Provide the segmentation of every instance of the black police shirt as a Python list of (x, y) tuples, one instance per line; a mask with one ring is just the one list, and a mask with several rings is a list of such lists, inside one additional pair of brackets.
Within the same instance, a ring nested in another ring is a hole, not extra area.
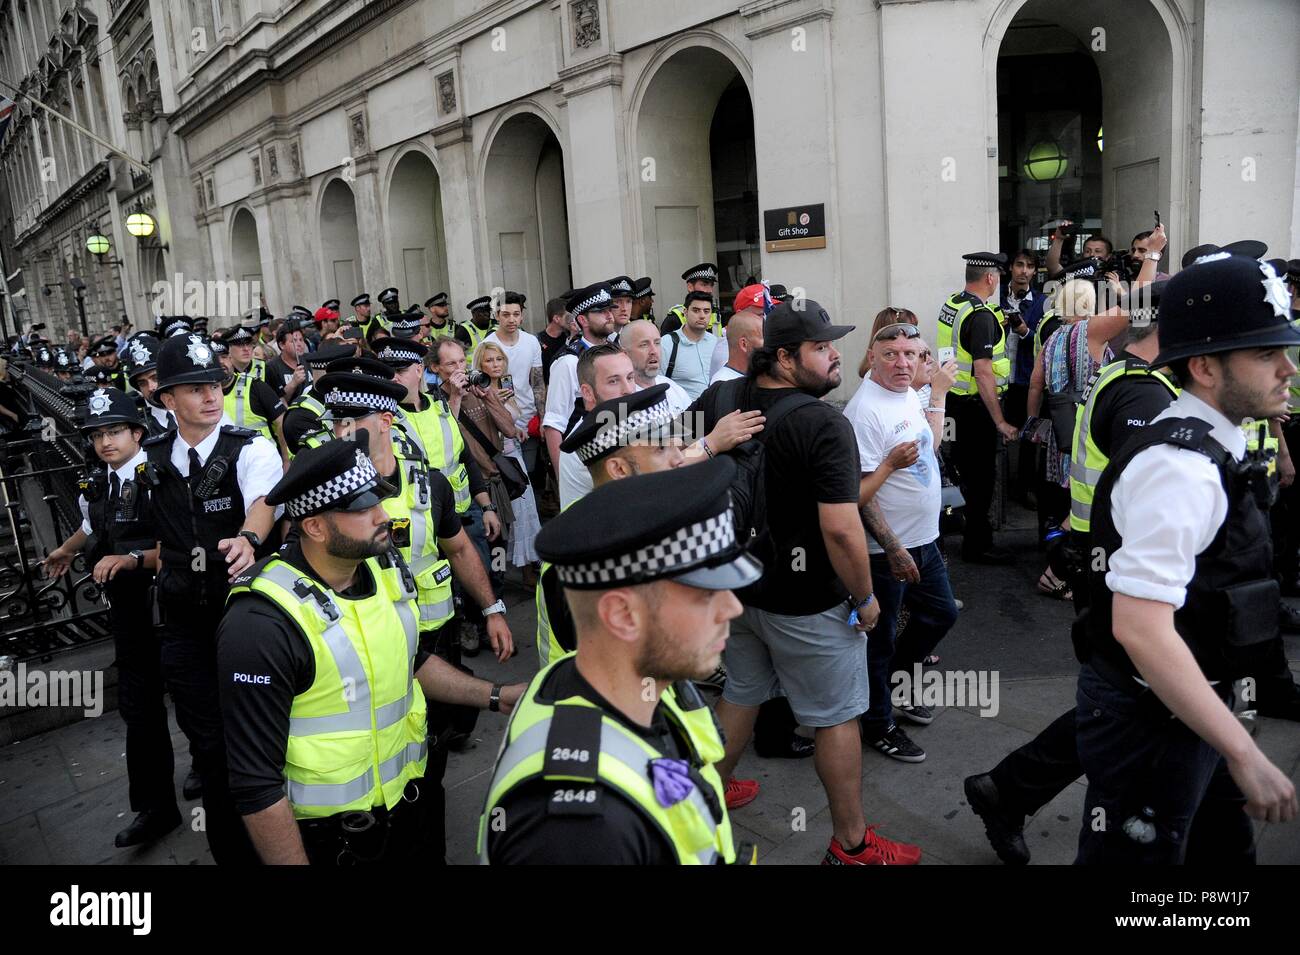
[[(775, 431), (765, 438), (765, 456), (768, 466), (765, 493), (768, 509), (768, 527), (778, 559), (766, 569), (761, 582), (743, 593), (744, 603), (772, 613), (795, 616), (818, 614), (844, 602), (849, 593), (832, 568), (820, 527), (818, 505), (822, 503), (858, 503), (860, 466), (857, 442), (849, 420), (831, 404), (815, 400), (787, 413)], [(688, 421), (696, 421), (695, 413), (702, 413), (706, 431), (712, 428), (720, 416), (715, 405), (720, 383), (705, 390), (688, 410)], [(780, 399), (797, 391), (793, 388), (756, 388), (756, 409), (765, 412)]]
[(999, 323), (994, 313), (988, 308), (977, 307), (963, 322), (960, 332), (960, 344), (977, 360), (983, 358), (992, 359), (994, 351), (1000, 335)]
[[(273, 422), (286, 412), (285, 405), (279, 394), (268, 384), (260, 379), (251, 378), (252, 386), (248, 393), (249, 404), (252, 412), (269, 422)], [(222, 390), (224, 394), (229, 394), (234, 388), (234, 382)]]
[[(499, 832), (489, 826), (488, 847), (492, 864), (647, 865), (672, 865), (678, 862), (675, 851), (653, 822), (621, 794), (605, 787), (596, 815), (555, 815), (548, 810), (557, 782), (539, 779), (519, 785), (499, 803), (509, 823)], [(686, 759), (689, 748), (664, 714), (662, 705), (656, 707), (649, 729), (626, 718), (582, 677), (572, 657), (556, 665), (538, 693), (549, 702), (577, 696), (592, 703), (668, 757)]]
[[(297, 627), (273, 602), (256, 593), (243, 593), (231, 600), (218, 630), (218, 680), (227, 747), (231, 790), (238, 812), (247, 815), (274, 805), (284, 794), (284, 764), (293, 698), (310, 687), (315, 677), (315, 659), (311, 647)], [(431, 517), (439, 539), (451, 538), (463, 528), (454, 510), (454, 496), (445, 478), (431, 471)], [(353, 587), (335, 599), (362, 600), (375, 594), (375, 582), (365, 564), (360, 566)], [(278, 556), (324, 586), (324, 582), (304, 557), (296, 539), (284, 547)], [(419, 670), (429, 654), (417, 650), (413, 670)]]
[[(320, 417), (311, 410), (295, 402), (287, 409), (281, 428), (286, 443), (291, 453), (298, 454), (302, 438), (321, 431), (323, 427)], [(320, 397), (311, 389), (310, 393), (320, 401)]]
[[(1127, 375), (1105, 387), (1095, 402), (1090, 425), (1090, 433), (1099, 450), (1109, 459), (1134, 434), (1148, 424), (1174, 401), (1174, 395), (1157, 379), (1148, 375)], [(1116, 360), (1140, 360), (1126, 351), (1116, 356)]]

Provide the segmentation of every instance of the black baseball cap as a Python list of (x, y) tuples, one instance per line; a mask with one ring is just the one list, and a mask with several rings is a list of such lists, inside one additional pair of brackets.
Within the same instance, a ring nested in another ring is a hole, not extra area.
[(818, 302), (804, 298), (798, 306), (793, 302), (783, 302), (769, 312), (764, 323), (764, 346), (769, 347), (790, 347), (808, 341), (818, 342), (838, 340), (856, 329), (853, 325), (832, 325), (830, 314)]

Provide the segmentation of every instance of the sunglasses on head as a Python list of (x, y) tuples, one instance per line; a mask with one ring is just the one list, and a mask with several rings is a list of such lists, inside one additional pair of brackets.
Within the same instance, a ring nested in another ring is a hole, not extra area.
[(877, 332), (873, 339), (873, 343), (882, 341), (893, 340), (902, 337), (913, 339), (920, 337), (919, 329), (911, 324), (899, 323), (885, 326)]

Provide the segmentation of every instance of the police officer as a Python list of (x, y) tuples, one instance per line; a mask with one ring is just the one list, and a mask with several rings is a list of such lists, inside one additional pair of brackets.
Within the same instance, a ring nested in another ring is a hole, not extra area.
[(102, 383), (122, 391), (127, 389), (125, 372), (119, 361), (115, 337), (110, 334), (96, 339), (90, 347), (89, 354), (92, 360), (92, 365), (86, 369), (86, 376), (92, 378), (97, 375), (104, 380)]
[(366, 340), (378, 335), (387, 334), (390, 322), (396, 318), (401, 312), (399, 297), (399, 290), (395, 287), (389, 287), (380, 291), (377, 297), (381, 307), (381, 314), (373, 315), (365, 327)]
[(222, 385), (224, 413), (238, 428), (249, 428), (279, 447), (283, 441), (281, 430), (286, 409), (284, 401), (268, 383), (249, 374), (235, 372), (226, 340), (211, 340), (209, 345), (217, 356), (227, 377)]
[[(1126, 342), (1113, 361), (1102, 367), (1090, 382), (1076, 416), (1070, 480), (1071, 508), (1068, 533), (1049, 544), (1049, 563), (1058, 576), (1072, 584), (1077, 608), (1086, 605), (1087, 589), (1078, 572), (1091, 553), (1088, 541), (1096, 486), (1112, 455), (1172, 403), (1178, 393), (1172, 379), (1150, 365), (1160, 351), (1158, 309), (1166, 280), (1161, 280), (1135, 293)], [(1076, 749), (1075, 710), (1072, 706), (1029, 742), (1009, 754), (989, 772), (969, 776), (963, 783), (968, 803), (984, 823), (987, 836), (1000, 859), (1009, 864), (1026, 864), (1031, 856), (1023, 835), (1023, 823), (1083, 774)]]
[(84, 551), (94, 580), (102, 586), (109, 601), (109, 625), (113, 636), (118, 680), (118, 709), (127, 728), (126, 755), (130, 807), (136, 818), (114, 838), (118, 848), (152, 843), (182, 823), (173, 782), (174, 761), (165, 702), (158, 631), (154, 626), (150, 590), (158, 557), (155, 533), (137, 473), (147, 460), (141, 445), (147, 432), (133, 397), (113, 388), (99, 388), (88, 397), (80, 428), (103, 467), (93, 467), (82, 484), (78, 504), (84, 519), (80, 528), (45, 559), (46, 576), (55, 577), (64, 574), (77, 553)]
[(331, 441), (298, 454), (266, 500), (284, 507), (297, 532), (292, 543), (236, 578), (220, 631), (219, 674), (235, 801), (258, 855), (265, 863), (364, 864), (400, 861), (427, 862), (430, 851), (442, 852), (431, 840), (425, 698), (508, 712), (523, 688), (476, 680), (419, 649), (415, 580), (393, 545), (389, 518), (380, 501), (392, 493), (365, 453), (368, 432), (358, 431), (354, 441)]
[(455, 338), (465, 347), (467, 361), (472, 362), (475, 350), (482, 341), (496, 329), (496, 323), (493, 317), (493, 306), (491, 297), (485, 295), (472, 300), (465, 306), (471, 314), (471, 320), (457, 324), (454, 333)]
[[(679, 467), (684, 461), (680, 441), (672, 433), (673, 413), (667, 397), (668, 385), (661, 384), (627, 395), (600, 402), (588, 413), (561, 445), (562, 452), (574, 454), (589, 471), (594, 489), (621, 478)], [(537, 647), (540, 665), (544, 667), (576, 648), (573, 623), (554, 566), (543, 561), (535, 590), (537, 629)]]
[(79, 363), (74, 352), (68, 348), (61, 346), (55, 349), (53, 373), (61, 380), (65, 382), (73, 380), (81, 375)]
[(438, 292), (425, 301), (424, 306), (428, 311), (429, 319), (429, 332), (430, 336), (453, 334), (455, 330), (451, 329), (449, 298), (447, 292)]
[(656, 322), (653, 312), (654, 294), (651, 277), (644, 276), (634, 280), (632, 293), (633, 303), (632, 320), (643, 319)]
[(257, 340), (257, 334), (254, 329), (240, 325), (227, 332), (223, 339), (227, 346), (234, 372), (238, 374), (244, 374), (264, 382), (267, 378), (267, 363), (265, 359), (254, 356), (254, 350)]
[(633, 317), (634, 299), (633, 281), (629, 276), (621, 275), (608, 279), (606, 284), (610, 287), (614, 310), (614, 341)]
[[(282, 431), (287, 453), (291, 457), (299, 451), (304, 440), (325, 430), (327, 426), (322, 420), (326, 410), (317, 386), (333, 362), (344, 361), (356, 357), (358, 348), (354, 342), (324, 342), (317, 350), (305, 354), (301, 359), (308, 369), (311, 380), (300, 392), (289, 406), (283, 420)], [(374, 359), (365, 359), (378, 365)]]
[(150, 437), (163, 434), (175, 428), (175, 417), (160, 405), (157, 390), (158, 381), (157, 368), (157, 358), (161, 345), (159, 340), (152, 332), (139, 332), (128, 341), (126, 356), (126, 370), (129, 383), (139, 396), (143, 418)]
[(263, 498), (284, 473), (274, 445), (251, 430), (224, 425), (221, 383), (225, 374), (207, 342), (196, 334), (167, 338), (158, 353), (158, 399), (177, 421), (177, 430), (145, 441), (147, 462), (142, 481), (147, 486), (161, 550), (157, 589), (163, 622), (162, 651), (164, 672), (182, 730), (186, 733), (203, 785), (206, 833), (214, 857), (218, 863), (250, 861), (249, 846), (230, 799), (218, 701), (215, 633), (231, 579), (250, 567), (272, 529), (275, 514)]
[(716, 722), (691, 682), (715, 670), (730, 622), (742, 609), (732, 590), (757, 581), (762, 569), (736, 542), (728, 489), (736, 471), (730, 459), (718, 459), (683, 469), (614, 481), (583, 498), (544, 527), (537, 541), (540, 555), (554, 564), (575, 620), (578, 650), (541, 670), (516, 706), (492, 778), (479, 828), (480, 861), (497, 863), (710, 864), (754, 861), (753, 847), (736, 847), (715, 764), (725, 752)]
[(947, 360), (946, 349), (951, 349), (958, 366), (958, 378), (948, 395), (947, 409), (955, 424), (955, 455), (966, 503), (962, 557), (969, 561), (988, 564), (1006, 564), (1014, 559), (1011, 553), (994, 547), (989, 512), (993, 497), (999, 435), (1009, 442), (1018, 438), (1018, 429), (1004, 418), (999, 397), (1008, 385), (1010, 365), (1005, 346), (1005, 331), (996, 300), (1006, 256), (1002, 253), (980, 252), (965, 255), (965, 289), (947, 298), (938, 317), (937, 345), (941, 361)]
[[(718, 269), (715, 264), (705, 262), (691, 267), (681, 274), (685, 282), (687, 292), (706, 292), (712, 298), (718, 279)], [(661, 334), (666, 335), (670, 332), (681, 328), (685, 321), (685, 306), (680, 304), (670, 309), (660, 328)], [(715, 309), (711, 315), (710, 321), (706, 329), (715, 335), (721, 335), (722, 323)]]
[(1090, 544), (1099, 559), (1088, 563), (1088, 609), (1077, 626), (1087, 660), (1080, 671), (1076, 720), (1078, 755), (1089, 782), (1077, 861), (1134, 863), (1253, 862), (1255, 837), (1248, 816), (1274, 822), (1290, 820), (1296, 813), (1296, 789), (1265, 756), (1231, 712), (1232, 680), (1255, 672), (1276, 648), (1278, 585), (1273, 578), (1266, 510), (1268, 495), (1266, 465), (1247, 450), (1239, 425), (1245, 417), (1267, 418), (1285, 411), (1287, 380), (1296, 370), (1282, 349), (1300, 342), (1282, 284), (1267, 264), (1222, 252), (1203, 259), (1169, 280), (1160, 301), (1160, 353), (1152, 364), (1171, 366), (1185, 388), (1177, 400), (1109, 461), (1092, 501)]
[(172, 316), (159, 316), (157, 322), (157, 329), (158, 337), (163, 340), (178, 335), (185, 335), (193, 332), (193, 319), (186, 315), (174, 315)]

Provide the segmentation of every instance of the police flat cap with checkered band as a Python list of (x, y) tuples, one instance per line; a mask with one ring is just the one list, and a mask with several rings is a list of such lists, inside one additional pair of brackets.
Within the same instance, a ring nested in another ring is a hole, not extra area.
[(422, 362), (428, 353), (428, 348), (421, 343), (397, 337), (375, 338), (371, 345), (376, 358), (388, 365), (399, 368)]
[[(312, 370), (325, 370), (336, 360), (355, 356), (357, 351), (357, 344), (328, 341), (322, 343), (318, 349), (301, 355), (300, 361)], [(231, 341), (227, 337), (227, 342)]]
[(973, 252), (961, 256), (968, 266), (997, 268), (1005, 269), (1008, 263), (1007, 257), (1004, 253), (986, 252)]
[(631, 277), (624, 275), (620, 275), (609, 279), (606, 284), (610, 286), (612, 297), (632, 297), (633, 293), (633, 283)]
[(702, 281), (716, 283), (718, 279), (718, 267), (712, 263), (706, 262), (692, 266), (682, 273), (682, 279), (687, 282), (696, 281)]
[(619, 448), (634, 444), (657, 443), (670, 437), (674, 418), (667, 398), (668, 384), (660, 384), (632, 394), (603, 401), (586, 414), (561, 445), (561, 451), (576, 454), (585, 465), (599, 460)]
[(406, 398), (407, 390), (403, 385), (371, 375), (342, 372), (329, 372), (317, 383), (315, 388), (327, 410), (334, 418), (347, 417), (359, 417), (378, 412), (398, 413), (398, 403)]
[(227, 345), (240, 344), (252, 344), (256, 337), (253, 331), (247, 327), (240, 325), (231, 330), (231, 331), (223, 337)]
[(545, 525), (535, 541), (539, 556), (553, 564), (562, 586), (577, 590), (604, 590), (668, 579), (705, 590), (737, 589), (758, 581), (763, 567), (739, 545), (734, 526), (729, 490), (737, 469), (732, 459), (721, 457), (700, 464), (613, 481), (584, 496)]
[(214, 354), (219, 356), (223, 355), (227, 355), (229, 351), (228, 346), (225, 340), (220, 338), (208, 339), (208, 346)]
[(490, 296), (484, 295), (476, 298), (467, 303), (465, 307), (471, 312), (488, 309), (492, 308), (492, 300)]
[(402, 313), (388, 323), (388, 330), (390, 335), (396, 338), (409, 339), (418, 335), (423, 323), (427, 318), (419, 308), (415, 307)]
[(391, 381), (395, 377), (393, 368), (389, 365), (368, 354), (363, 354), (338, 358), (330, 362), (326, 367), (328, 373), (347, 373), (367, 375)]
[(642, 299), (648, 297), (652, 297), (654, 293), (652, 285), (652, 279), (648, 276), (644, 276), (635, 280), (632, 284), (632, 295), (634, 299)]
[(424, 302), (425, 308), (440, 307), (446, 307), (448, 304), (448, 292), (440, 292), (433, 295)]
[(350, 300), (350, 304), (353, 308), (360, 306), (367, 306), (371, 304), (371, 300), (368, 293), (362, 292), (355, 296)]
[(571, 315), (576, 316), (595, 309), (609, 309), (612, 304), (612, 298), (611, 291), (607, 283), (596, 283), (574, 292), (566, 301), (566, 309)]
[(300, 519), (328, 511), (361, 511), (369, 509), (396, 490), (378, 475), (368, 456), (368, 432), (358, 429), (352, 440), (326, 442), (317, 447), (304, 449), (294, 457), (287, 472), (266, 496), (266, 502), (273, 506), (284, 504), (286, 515), (292, 519)]

